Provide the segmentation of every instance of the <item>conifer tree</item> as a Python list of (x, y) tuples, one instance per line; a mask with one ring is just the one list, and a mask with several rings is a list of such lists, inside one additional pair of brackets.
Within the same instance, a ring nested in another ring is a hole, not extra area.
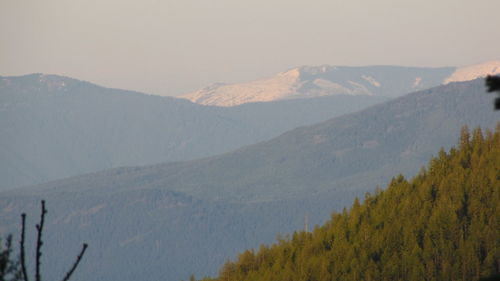
[(486, 84), (488, 88), (488, 92), (497, 92), (497, 93), (499, 96), (496, 98), (494, 103), (495, 107), (496, 110), (500, 110), (500, 81), (500, 77), (496, 76), (494, 76), (489, 75), (486, 79)]
[(334, 213), (324, 226), (315, 228), (312, 232), (297, 232), (273, 245), (260, 247), (259, 251), (244, 251), (235, 262), (227, 262), (215, 280), (248, 281), (295, 281), (308, 280), (313, 281), (336, 280), (405, 280), (414, 281), (427, 280), (431, 281), (446, 280), (478, 281), (482, 277), (497, 278), (500, 270), (500, 122), (495, 132), (482, 132), (479, 128), (469, 132), (468, 128), (463, 127), (457, 149), (453, 148), (448, 152), (441, 150), (435, 158), (431, 160), (428, 169), (423, 169), (413, 180), (407, 180), (401, 175), (394, 178), (384, 191), (378, 190), (375, 195), (367, 194), (363, 203), (356, 199), (351, 208), (340, 213)]

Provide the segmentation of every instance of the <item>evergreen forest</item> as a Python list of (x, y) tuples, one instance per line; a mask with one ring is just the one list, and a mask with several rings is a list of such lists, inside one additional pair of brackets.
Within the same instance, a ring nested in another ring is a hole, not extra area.
[(500, 122), (494, 132), (483, 132), (478, 128), (470, 132), (465, 126), (462, 130), (458, 146), (447, 152), (441, 150), (419, 174), (410, 180), (397, 175), (384, 190), (378, 189), (372, 194), (366, 194), (364, 201), (356, 199), (350, 208), (331, 215), (331, 219), (322, 226), (316, 226), (313, 231), (296, 232), (289, 236), (279, 238), (276, 243), (269, 246), (263, 245), (257, 250), (248, 250), (240, 254), (237, 259), (224, 264), (217, 279), (205, 278), (204, 281), (268, 281), (379, 280), (428, 280), (477, 280), (500, 273)]

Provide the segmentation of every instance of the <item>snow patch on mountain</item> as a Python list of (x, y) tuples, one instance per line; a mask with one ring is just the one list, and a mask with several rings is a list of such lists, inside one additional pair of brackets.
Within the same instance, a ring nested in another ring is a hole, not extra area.
[(415, 88), (419, 87), (420, 83), (422, 82), (422, 78), (421, 77), (417, 77), (417, 79), (416, 77), (412, 87)]
[(65, 80), (68, 80), (65, 78), (60, 76), (54, 75), (39, 74), (38, 81), (40, 85), (41, 86), (45, 87), (50, 90), (56, 90), (58, 91), (65, 90), (67, 84)]
[(376, 87), (380, 87), (381, 85), (376, 79), (370, 76), (363, 75), (362, 78), (369, 82), (371, 84)]
[(468, 81), (472, 80), (489, 75), (496, 75), (500, 74), (500, 61), (490, 61), (484, 63), (457, 68), (457, 70), (449, 77), (443, 82), (446, 84), (453, 82), (457, 82)]
[(287, 96), (292, 94), (298, 84), (300, 74), (299, 70), (296, 68), (285, 72), (279, 73), (274, 77), (262, 79), (250, 82), (237, 84), (226, 84), (218, 83), (189, 94), (181, 96), (193, 102), (205, 105), (233, 106), (245, 103), (256, 102), (270, 101), (282, 99)]
[(352, 87), (351, 95), (369, 95), (371, 96), (374, 95), (373, 93), (366, 88), (363, 84), (352, 81), (348, 81), (348, 82)]
[(491, 74), (500, 74), (500, 61), (492, 61), (481, 64), (457, 68), (453, 67), (432, 68), (389, 66), (375, 66), (355, 67), (322, 65), (318, 66), (305, 66), (294, 68), (271, 77), (243, 83), (231, 84), (216, 83), (194, 92), (179, 96), (195, 103), (206, 105), (225, 106), (225, 107), (254, 102), (266, 102), (286, 99), (309, 98), (336, 95), (366, 95), (396, 97), (415, 91), (453, 82), (473, 80)]

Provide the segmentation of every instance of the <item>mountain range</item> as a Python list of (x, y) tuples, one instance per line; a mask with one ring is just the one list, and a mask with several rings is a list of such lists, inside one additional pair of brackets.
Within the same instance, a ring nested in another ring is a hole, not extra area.
[[(26, 212), (30, 215), (28, 225), (33, 225), (41, 198), (47, 199), (48, 207), (45, 264), (52, 269), (48, 276), (57, 276), (72, 261), (65, 261), (68, 249), (77, 249), (83, 240), (90, 244), (88, 255), (75, 275), (75, 280), (174, 280), (185, 279), (192, 273), (201, 276), (215, 274), (218, 266), (244, 249), (273, 241), (277, 232), (287, 233), (303, 227), (303, 217), (308, 215), (311, 225), (323, 222), (333, 210), (339, 210), (350, 203), (354, 198), (385, 184), (396, 174), (414, 175), (441, 147), (448, 148), (456, 142), (461, 126), (493, 128), (499, 119), (498, 112), (493, 111), (492, 96), (486, 94), (483, 79), (472, 81), (456, 82), (413, 93), (314, 125), (297, 128), (272, 139), (219, 155), (196, 160), (108, 170), (0, 193), (0, 233), (18, 233), (19, 213)], [(28, 237), (34, 236), (31, 228)]]
[(231, 106), (252, 102), (260, 102), (302, 98), (312, 98), (322, 96), (329, 96), (341, 94), (396, 97), (408, 93), (433, 87), (446, 83), (472, 80), (491, 74), (500, 74), (500, 61), (488, 61), (480, 64), (461, 67), (426, 68), (422, 67), (384, 66), (371, 66), (355, 67), (322, 65), (324, 66), (305, 66), (294, 68), (271, 77), (243, 83), (230, 84), (216, 83), (191, 93), (179, 96), (197, 103), (206, 105)]
[(295, 127), (312, 124), (343, 114), (355, 111), (388, 99), (379, 97), (364, 97), (340, 96), (300, 101), (280, 101), (268, 103), (255, 103), (229, 108), (201, 106), (182, 99), (156, 96), (122, 90), (105, 88), (83, 81), (55, 75), (32, 74), (18, 77), (0, 77), (0, 167), (0, 190), (39, 183), (120, 166), (133, 166), (192, 159), (211, 156), (274, 137)]
[[(300, 126), (309, 125), (337, 116), (362, 109), (412, 91), (454, 81), (464, 81), (500, 71), (500, 62), (491, 62), (460, 68), (426, 68), (387, 66), (354, 67), (308, 66), (293, 69), (270, 78), (247, 83), (212, 87), (197, 92), (191, 100), (203, 105), (194, 104), (178, 98), (161, 97), (123, 90), (105, 88), (86, 82), (62, 76), (37, 74), (15, 77), (0, 77), (0, 156), (3, 160), (0, 164), (0, 190), (15, 188), (111, 168), (188, 160), (215, 155), (275, 137), (284, 132)], [(219, 106), (201, 106), (210, 103)]]

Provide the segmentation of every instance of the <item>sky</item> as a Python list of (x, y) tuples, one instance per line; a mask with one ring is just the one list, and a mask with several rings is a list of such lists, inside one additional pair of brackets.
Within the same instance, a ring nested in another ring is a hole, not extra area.
[(236, 83), (266, 77), (300, 65), (348, 65), (462, 66), (500, 59), (500, 38), (497, 34), (500, 21), (500, 0), (286, 0), (27, 0), (0, 0), (0, 76), (8, 76), (35, 73), (58, 74), (92, 82), (104, 86), (172, 96), (190, 92), (215, 82)]

